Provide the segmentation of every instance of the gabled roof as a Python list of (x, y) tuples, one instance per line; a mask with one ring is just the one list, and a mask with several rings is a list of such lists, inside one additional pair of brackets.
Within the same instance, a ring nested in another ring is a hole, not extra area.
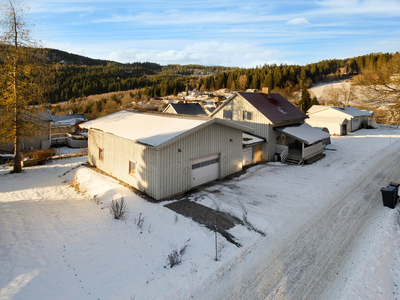
[(72, 126), (78, 124), (76, 123), (86, 122), (87, 120), (85, 114), (71, 114), (66, 115), (51, 115), (52, 120), (52, 124), (53, 126), (66, 127)]
[(372, 116), (374, 113), (371, 111), (361, 110), (357, 108), (350, 106), (344, 106), (343, 109), (339, 107), (335, 106), (314, 105), (308, 110), (308, 114), (314, 114), (323, 111), (331, 110), (337, 113), (338, 112), (346, 115), (352, 117), (368, 116)]
[(177, 114), (190, 115), (194, 115), (192, 116), (199, 115), (207, 115), (207, 114), (204, 109), (203, 109), (199, 103), (177, 103), (175, 104), (169, 104), (164, 111), (164, 112), (170, 107), (172, 107), (175, 111)]
[(288, 100), (278, 93), (271, 93), (267, 94), (263, 93), (253, 93), (239, 92), (238, 94), (244, 98), (274, 124), (293, 120), (304, 119), (308, 116), (304, 113)]
[(46, 109), (41, 112), (39, 114), (43, 121), (51, 121), (52, 119), (52, 117), (50, 111), (47, 109)]
[(220, 124), (248, 132), (255, 132), (252, 128), (234, 123), (230, 121), (205, 117), (188, 117), (171, 114), (155, 113), (149, 113), (134, 111), (122, 111), (94, 120), (81, 124), (80, 127), (88, 129), (95, 129), (137, 142), (138, 143), (157, 149), (165, 147), (190, 134), (214, 123)]
[[(307, 118), (307, 115), (304, 113), (288, 100), (278, 93), (270, 93), (268, 94), (256, 92), (239, 92), (236, 94), (243, 98), (247, 101), (269, 120), (274, 124), (284, 123), (284, 122), (296, 120), (303, 120)], [(235, 99), (236, 99), (237, 95), (228, 101), (223, 105), (216, 110), (212, 115), (213, 115), (220, 110), (227, 104)]]

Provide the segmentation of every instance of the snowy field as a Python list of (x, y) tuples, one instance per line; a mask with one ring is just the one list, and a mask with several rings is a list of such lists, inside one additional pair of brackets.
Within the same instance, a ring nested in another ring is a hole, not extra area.
[(338, 89), (342, 90), (343, 88), (347, 90), (349, 90), (351, 86), (351, 81), (349, 80), (342, 80), (344, 81), (339, 81), (331, 83), (321, 83), (313, 86), (308, 90), (311, 92), (319, 99), (323, 94), (325, 89), (329, 89), (333, 88), (334, 89)]
[[(392, 127), (379, 127), (373, 130), (361, 130), (343, 137), (333, 137), (325, 158), (309, 166), (290, 166), (277, 163), (262, 164), (249, 168), (245, 174), (201, 188), (189, 197), (200, 204), (232, 214), (242, 219), (245, 214), (249, 222), (265, 236), (238, 224), (229, 231), (243, 247), (239, 248), (218, 235), (217, 261), (215, 261), (215, 235), (210, 230), (164, 207), (167, 202), (149, 203), (111, 179), (81, 165), (88, 158), (82, 157), (55, 160), (43, 166), (26, 168), (22, 174), (9, 174), (11, 167), (0, 165), (0, 300), (17, 299), (41, 300), (46, 299), (297, 299), (400, 299), (398, 283), (400, 279), (400, 228), (399, 207), (393, 210), (382, 206), (380, 188), (392, 181), (400, 183), (400, 130)], [(114, 220), (109, 211), (110, 202), (123, 197), (129, 208), (125, 220)], [(167, 257), (174, 250), (179, 250), (187, 244), (180, 266), (168, 267)], [(142, 226), (138, 225), (139, 217), (144, 218)]]

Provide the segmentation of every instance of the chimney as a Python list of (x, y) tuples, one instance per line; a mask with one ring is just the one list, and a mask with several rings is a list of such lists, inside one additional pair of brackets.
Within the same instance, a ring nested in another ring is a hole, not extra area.
[(269, 95), (269, 87), (262, 87), (262, 93), (264, 93), (268, 95)]

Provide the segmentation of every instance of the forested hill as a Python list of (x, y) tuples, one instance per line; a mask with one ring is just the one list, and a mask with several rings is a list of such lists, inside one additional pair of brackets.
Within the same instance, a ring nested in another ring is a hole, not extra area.
[(53, 49), (48, 49), (50, 62), (57, 64), (55, 78), (56, 88), (49, 96), (52, 103), (69, 100), (73, 98), (98, 94), (136, 89), (142, 89), (144, 93), (150, 97), (171, 95), (189, 89), (216, 90), (222, 88), (227, 88), (232, 90), (259, 89), (264, 85), (281, 92), (290, 92), (299, 88), (308, 88), (314, 83), (321, 81), (327, 81), (357, 74), (363, 69), (375, 69), (391, 58), (392, 54), (371, 54), (348, 59), (339, 60), (335, 59), (322, 61), (304, 66), (292, 65), (266, 65), (251, 69), (233, 68), (218, 66), (186, 65), (172, 65), (162, 66), (158, 64), (149, 62), (139, 63), (121, 63), (105, 60), (94, 59)]

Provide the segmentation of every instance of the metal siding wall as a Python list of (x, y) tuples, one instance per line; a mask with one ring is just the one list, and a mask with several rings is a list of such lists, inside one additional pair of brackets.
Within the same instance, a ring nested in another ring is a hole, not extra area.
[[(239, 171), (242, 169), (242, 131), (218, 124), (213, 124), (188, 136), (160, 150), (159, 153), (161, 159), (159, 172), (160, 176), (160, 184), (159, 189), (160, 193), (158, 198), (163, 198), (183, 192), (191, 188), (191, 160), (214, 154), (220, 153), (220, 178), (222, 178)], [(181, 152), (177, 151), (181, 148)]]
[[(127, 183), (137, 189), (145, 192), (154, 197), (154, 191), (157, 190), (157, 168), (155, 168), (156, 155), (156, 151), (129, 140), (125, 139), (109, 134), (94, 130), (90, 130), (88, 144), (88, 149), (89, 163), (95, 166), (109, 174)], [(129, 160), (137, 163), (136, 168), (136, 176), (129, 175)], [(98, 148), (104, 148), (104, 157), (103, 161), (98, 159)]]

